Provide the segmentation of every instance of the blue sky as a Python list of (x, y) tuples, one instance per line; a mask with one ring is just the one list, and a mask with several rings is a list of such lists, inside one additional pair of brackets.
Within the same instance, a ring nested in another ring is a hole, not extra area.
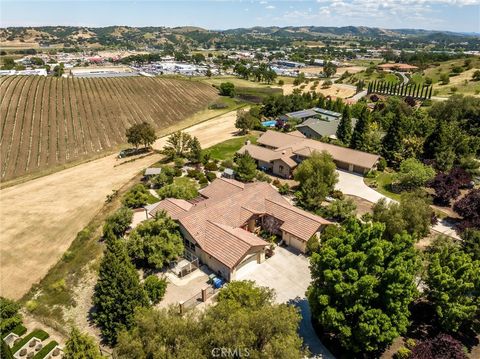
[(218, 0), (176, 1), (129, 1), (125, 0), (109, 1), (65, 0), (46, 1), (0, 0), (0, 16), (1, 26), (31, 26), (54, 25), (91, 26), (125, 25), (134, 26), (178, 26), (187, 25), (198, 26), (210, 29), (225, 29), (238, 27), (304, 25), (327, 26), (364, 26), (390, 28), (416, 28), (473, 32), (480, 32), (480, 0), (300, 0), (292, 1), (238, 0), (222, 1)]

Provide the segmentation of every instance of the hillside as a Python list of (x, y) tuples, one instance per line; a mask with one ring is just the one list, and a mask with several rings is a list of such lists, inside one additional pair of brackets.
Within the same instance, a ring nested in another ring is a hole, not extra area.
[(480, 44), (479, 36), (443, 31), (439, 31), (408, 29), (399, 29), (395, 30), (360, 26), (332, 27), (307, 26), (297, 27), (264, 27), (242, 28), (223, 30), (208, 30), (196, 27), (177, 27), (173, 28), (159, 27), (142, 27), (112, 26), (100, 28), (61, 26), (46, 26), (31, 28), (24, 27), (6, 28), (0, 28), (0, 44), (5, 47), (76, 47), (90, 48), (95, 47), (116, 47), (120, 46), (130, 48), (162, 48), (173, 45), (201, 46), (206, 48), (217, 47), (226, 47), (250, 45), (255, 46), (275, 46), (290, 45), (294, 41), (313, 41), (325, 38), (333, 38), (338, 37), (345, 38), (390, 41), (408, 40), (414, 43), (429, 43), (433, 42), (438, 45), (450, 47), (452, 43), (468, 42), (467, 49)]
[(204, 108), (217, 96), (213, 87), (196, 81), (137, 77), (127, 78), (104, 78), (86, 79), (39, 77), (35, 76), (13, 77), (0, 78), (0, 178), (2, 182), (71, 162), (85, 160), (112, 149), (125, 142), (125, 131), (130, 125), (144, 121), (150, 122), (158, 129), (170, 126)]

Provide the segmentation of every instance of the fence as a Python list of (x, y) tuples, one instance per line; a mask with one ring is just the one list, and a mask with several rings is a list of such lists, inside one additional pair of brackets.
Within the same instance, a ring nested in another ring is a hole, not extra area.
[(214, 287), (210, 285), (199, 292), (184, 302), (179, 304), (179, 310), (180, 314), (182, 314), (191, 309), (195, 307), (199, 304), (205, 302), (214, 295), (221, 289), (219, 288), (214, 288)]
[(181, 262), (176, 263), (170, 268), (171, 272), (172, 272), (180, 278), (181, 278), (194, 271), (199, 268), (199, 260), (197, 256), (190, 252), (186, 250), (185, 249), (183, 256), (184, 260), (179, 261)]

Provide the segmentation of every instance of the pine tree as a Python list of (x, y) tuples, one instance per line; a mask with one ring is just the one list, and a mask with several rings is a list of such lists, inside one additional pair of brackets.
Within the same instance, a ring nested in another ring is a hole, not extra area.
[(426, 158), (431, 159), (435, 159), (435, 166), (442, 171), (447, 171), (452, 168), (456, 155), (453, 146), (455, 142), (455, 137), (456, 129), (454, 125), (449, 125), (446, 121), (438, 120), (435, 130), (432, 133), (426, 140), (424, 146), (424, 153)]
[(345, 106), (342, 116), (337, 129), (336, 134), (337, 138), (341, 141), (346, 145), (349, 145), (352, 135), (352, 129), (351, 112), (349, 106)]
[(357, 121), (352, 136), (350, 143), (350, 147), (355, 149), (362, 150), (365, 146), (365, 136), (368, 131), (370, 119), (368, 109), (366, 105), (362, 110), (360, 117)]
[(138, 274), (127, 253), (125, 242), (115, 237), (110, 230), (106, 239), (107, 243), (107, 247), (104, 256), (100, 265), (99, 276), (95, 289), (93, 300), (96, 309), (94, 316), (96, 324), (100, 327), (102, 334), (107, 342), (113, 344), (115, 343), (119, 332), (124, 329), (129, 329), (132, 324), (135, 308), (148, 306), (148, 298), (140, 283)]
[(73, 327), (70, 333), (69, 339), (67, 340), (64, 351), (64, 359), (98, 359), (102, 358), (98, 347), (93, 338), (86, 334), (82, 334), (77, 328)]
[(256, 166), (257, 168), (255, 161), (248, 152), (243, 153), (245, 154), (239, 156), (236, 162), (237, 164), (236, 175), (239, 180), (244, 182), (248, 182), (252, 181), (255, 177), (257, 171)]
[(395, 166), (399, 164), (400, 158), (400, 154), (402, 147), (403, 138), (402, 119), (401, 115), (397, 114), (391, 125), (390, 125), (386, 134), (382, 141), (383, 157), (387, 160), (387, 164)]
[(189, 146), (188, 159), (193, 163), (200, 163), (202, 159), (202, 149), (199, 141), (197, 137), (193, 137), (189, 142)]

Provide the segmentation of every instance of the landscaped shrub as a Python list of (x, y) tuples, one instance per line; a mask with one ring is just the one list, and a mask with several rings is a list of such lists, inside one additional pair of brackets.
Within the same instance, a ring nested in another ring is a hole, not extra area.
[(187, 171), (187, 175), (188, 177), (198, 179), (201, 173), (199, 170), (193, 169), (191, 169)]
[(12, 347), (12, 353), (15, 353), (27, 343), (34, 337), (40, 339), (41, 341), (45, 340), (49, 337), (48, 333), (40, 329), (36, 329), (24, 337), (19, 341)]
[(257, 171), (255, 178), (259, 181), (270, 183), (272, 182), (272, 180), (268, 175), (261, 171)]
[(156, 304), (162, 300), (164, 296), (166, 289), (167, 285), (167, 281), (158, 277), (154, 275), (150, 275), (145, 279), (144, 284), (144, 288), (153, 304)]
[(228, 160), (224, 160), (221, 162), (221, 166), (227, 168), (233, 168), (234, 164), (232, 159), (226, 159)]
[(405, 345), (406, 347), (411, 350), (412, 349), (416, 346), (416, 342), (415, 339), (409, 338), (407, 340), (406, 338)]
[(343, 200), (345, 197), (342, 191), (338, 190), (334, 190), (331, 194), (331, 198), (332, 197), (336, 199)]
[(320, 243), (318, 237), (314, 235), (307, 241), (306, 248), (306, 253), (309, 255), (319, 251), (320, 247)]
[(133, 208), (139, 208), (147, 204), (149, 199), (149, 194), (147, 188), (142, 184), (137, 184), (128, 191), (123, 197), (122, 202), (126, 207)]
[(408, 348), (402, 347), (393, 355), (394, 359), (407, 359), (410, 357), (411, 353), (411, 352)]
[(210, 183), (211, 182), (214, 181), (217, 177), (215, 173), (213, 172), (206, 172), (206, 177)]
[(216, 163), (212, 161), (211, 161), (204, 165), (205, 170), (210, 171), (217, 171), (218, 169), (218, 167)]
[(22, 323), (22, 318), (19, 312), (20, 305), (13, 301), (4, 297), (0, 297), (0, 332), (2, 335), (7, 332), (9, 332), (17, 326)]
[(176, 157), (174, 161), (174, 166), (177, 168), (182, 168), (185, 163), (185, 160), (184, 159), (180, 157)]
[(288, 184), (289, 183), (285, 183), (285, 184), (279, 186), (278, 189), (279, 193), (283, 195), (287, 195), (290, 191), (290, 188)]
[(38, 351), (32, 359), (42, 359), (59, 344), (55, 341), (51, 341), (46, 345), (39, 351)]
[(387, 164), (386, 160), (382, 157), (381, 157), (378, 162), (377, 165), (377, 170), (381, 172), (383, 172), (385, 169), (387, 165)]

